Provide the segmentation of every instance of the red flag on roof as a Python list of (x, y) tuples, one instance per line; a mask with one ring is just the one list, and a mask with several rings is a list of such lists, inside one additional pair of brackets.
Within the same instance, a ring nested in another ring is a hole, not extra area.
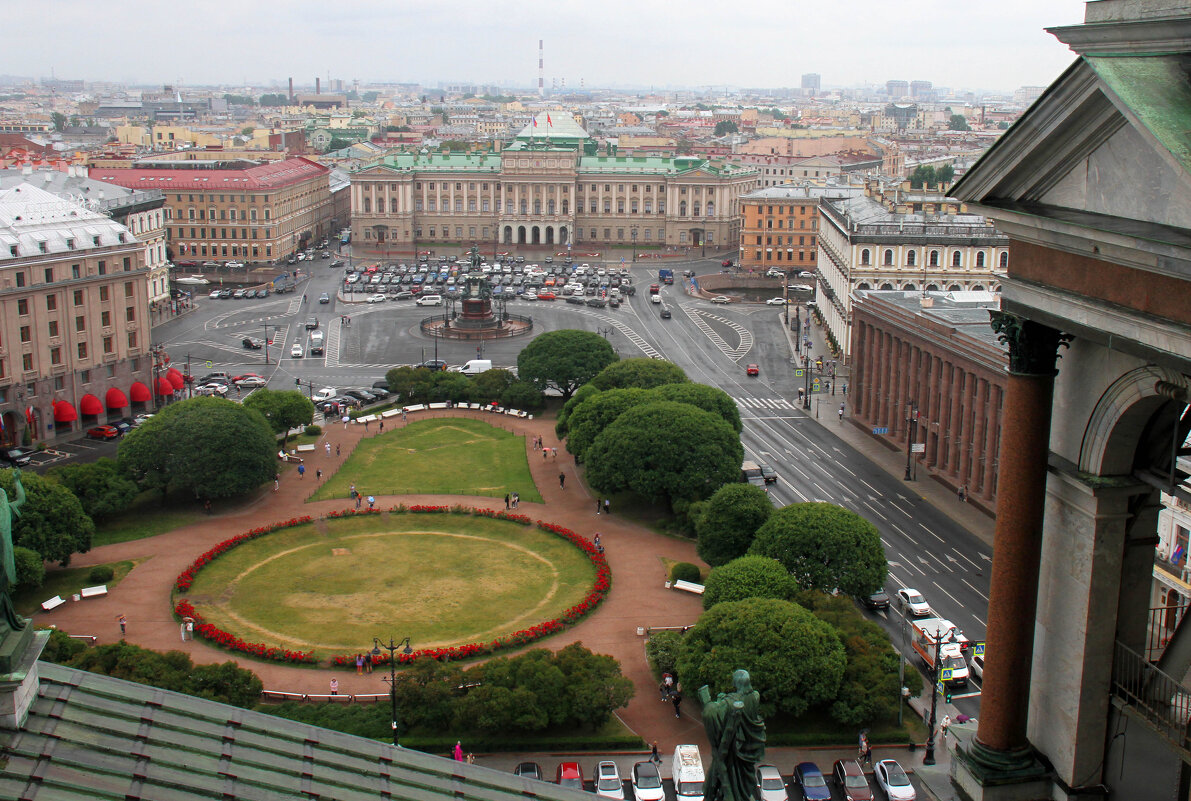
[(534, 116), (533, 118), (532, 116), (532, 121), (533, 127), (537, 127), (537, 123), (536, 116)]
[(552, 122), (551, 118), (549, 114), (547, 114), (547, 120), (548, 126), (552, 126)]

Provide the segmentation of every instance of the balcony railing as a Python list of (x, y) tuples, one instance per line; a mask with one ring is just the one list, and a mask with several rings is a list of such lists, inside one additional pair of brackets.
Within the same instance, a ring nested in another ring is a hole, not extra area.
[(1117, 641), (1115, 648), (1112, 685), (1112, 693), (1155, 728), (1167, 741), (1182, 751), (1185, 759), (1191, 758), (1191, 743), (1188, 736), (1188, 723), (1191, 719), (1191, 689), (1146, 660), (1142, 655)]

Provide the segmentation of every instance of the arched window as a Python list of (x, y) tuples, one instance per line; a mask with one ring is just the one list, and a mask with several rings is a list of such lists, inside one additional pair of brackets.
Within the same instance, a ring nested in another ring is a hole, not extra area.
[(865, 282), (863, 282), (857, 286), (857, 290), (869, 290), (871, 287)]
[(938, 291), (938, 286), (932, 283), (927, 286), (927, 291)]
[(955, 268), (958, 268), (962, 266), (962, 255), (960, 251), (957, 250), (953, 252), (951, 266)]
[(715, 216), (715, 206), (714, 202), (708, 202), (706, 208), (706, 213), (708, 217)]
[(883, 266), (893, 266), (893, 251), (890, 249), (886, 249), (884, 252)]
[(687, 216), (687, 205), (686, 201), (681, 201), (679, 207), (679, 216), (683, 217)]
[(913, 283), (908, 283), (902, 288), (907, 291), (912, 291), (916, 290), (916, 285)]
[(915, 266), (916, 262), (916, 251), (912, 250), (907, 252), (907, 265), (911, 267)]
[(547, 213), (552, 216), (555, 212), (555, 202), (552, 198), (547, 201)]
[(371, 199), (366, 197), (363, 200), (363, 213), (367, 214), (371, 213)]
[(976, 285), (972, 287), (972, 291), (984, 291), (984, 289), (982, 285)]
[[(376, 210), (378, 214), (384, 214), (386, 209), (386, 200), (382, 197), (377, 199)], [(378, 240), (380, 237), (378, 234)]]
[(863, 249), (861, 252), (861, 265), (866, 266), (870, 265), (870, 260), (871, 258), (869, 249)]
[(1008, 252), (1006, 251), (1001, 253), (999, 259), (1000, 269), (1007, 269), (1008, 265)]
[(931, 250), (929, 257), (929, 266), (934, 267), (938, 267), (939, 257), (939, 252), (936, 250)]
[(561, 201), (561, 214), (565, 215), (569, 214), (569, 200), (565, 199)]
[(881, 285), (881, 290), (891, 290), (894, 288), (892, 284), (888, 283), (885, 283)]
[(979, 252), (976, 254), (975, 267), (980, 269), (985, 267), (985, 252)]
[(948, 287), (948, 292), (955, 292), (962, 291), (961, 285), (955, 284)]
[(693, 216), (697, 217), (702, 215), (700, 213), (701, 209), (701, 205), (697, 200), (693, 204)]

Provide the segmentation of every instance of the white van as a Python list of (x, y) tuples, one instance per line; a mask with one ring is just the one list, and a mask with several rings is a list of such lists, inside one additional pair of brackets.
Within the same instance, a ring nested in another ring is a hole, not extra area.
[(417, 299), (416, 304), (420, 306), (439, 306), (443, 305), (442, 295), (434, 294), (422, 295)]
[(704, 775), (698, 747), (692, 744), (676, 745), (673, 758), (672, 771), (673, 782), (677, 801), (703, 801), (704, 795)]
[(459, 371), (465, 375), (474, 376), (492, 369), (492, 361), (483, 359), (473, 359), (465, 363)]
[(319, 330), (311, 331), (309, 339), (309, 351), (311, 355), (322, 355), (324, 351), (325, 336), (323, 331)]

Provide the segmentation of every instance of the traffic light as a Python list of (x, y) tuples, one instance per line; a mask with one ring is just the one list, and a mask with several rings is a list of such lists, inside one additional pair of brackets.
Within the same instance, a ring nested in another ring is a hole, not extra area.
[(952, 702), (953, 694), (951, 688), (945, 688), (944, 693), (945, 702), (950, 703)]

